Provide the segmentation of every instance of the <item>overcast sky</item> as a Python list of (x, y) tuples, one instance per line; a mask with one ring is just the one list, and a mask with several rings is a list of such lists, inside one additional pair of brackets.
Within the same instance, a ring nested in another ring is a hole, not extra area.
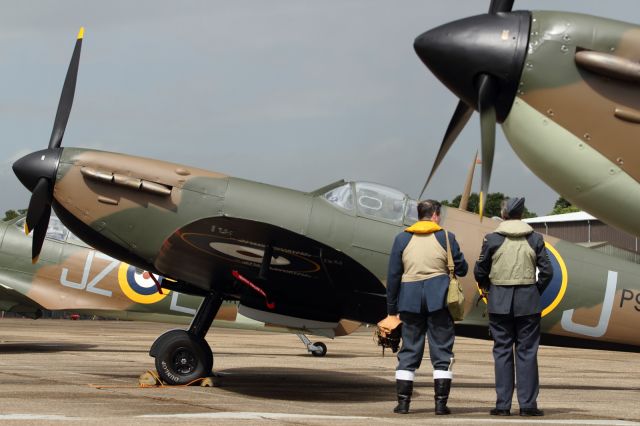
[[(473, 0), (461, 1), (288, 0), (168, 1), (0, 1), (0, 125), (4, 155), (0, 170), (0, 211), (28, 206), (29, 193), (16, 179), (9, 165), (20, 156), (47, 146), (63, 81), (79, 26), (86, 27), (74, 104), (62, 146), (86, 147), (162, 159), (301, 190), (312, 190), (339, 179), (372, 181), (392, 186), (416, 197), (431, 166), (457, 100), (422, 64), (411, 47), (415, 37), (424, 31), (452, 20), (485, 12), (490, 1)], [(528, 207), (539, 215), (548, 214), (558, 196), (526, 168), (513, 152), (499, 129), (490, 191), (526, 196)], [(479, 144), (479, 121), (475, 113), (426, 191), (429, 198), (450, 199), (462, 191), (468, 167)], [(515, 9), (569, 10), (640, 23), (640, 5), (635, 1), (516, 1)], [(478, 167), (474, 191), (480, 187)]]

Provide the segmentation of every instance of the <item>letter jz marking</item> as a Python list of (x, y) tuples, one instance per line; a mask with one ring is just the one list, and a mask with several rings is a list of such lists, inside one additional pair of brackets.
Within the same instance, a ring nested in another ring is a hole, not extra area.
[[(61, 272), (60, 281), (61, 285), (80, 290), (86, 289), (86, 291), (108, 297), (112, 297), (112, 291), (100, 288), (96, 285), (101, 281), (112, 271), (118, 266), (120, 262), (102, 253), (91, 250), (87, 255), (84, 267), (81, 281), (77, 283), (67, 279), (69, 268), (63, 268)], [(89, 277), (93, 261), (96, 254), (99, 259), (112, 261), (104, 268), (89, 282)]]

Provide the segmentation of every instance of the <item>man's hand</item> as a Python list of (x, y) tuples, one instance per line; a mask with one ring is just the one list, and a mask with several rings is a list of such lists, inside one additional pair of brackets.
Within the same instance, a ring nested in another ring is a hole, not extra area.
[(376, 343), (383, 348), (383, 357), (385, 348), (390, 348), (394, 354), (398, 351), (401, 339), (402, 323), (398, 315), (388, 315), (387, 317), (378, 323), (374, 334)]
[(381, 333), (388, 335), (402, 323), (398, 315), (389, 315), (377, 324), (378, 327)]

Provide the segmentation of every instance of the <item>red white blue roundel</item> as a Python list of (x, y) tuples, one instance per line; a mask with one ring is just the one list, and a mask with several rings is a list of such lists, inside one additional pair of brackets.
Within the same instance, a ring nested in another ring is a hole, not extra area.
[[(121, 289), (128, 298), (137, 303), (146, 304), (150, 304), (155, 303), (163, 299), (169, 294), (169, 290), (164, 289), (162, 294), (159, 293), (156, 285), (149, 272), (140, 270), (132, 266), (125, 263), (121, 263), (118, 273), (118, 281)], [(160, 284), (164, 277), (154, 275)]]
[[(541, 310), (542, 308), (541, 315), (543, 317), (555, 309), (563, 298), (566, 291), (568, 280), (568, 276), (565, 263), (560, 254), (552, 245), (545, 241), (545, 245), (547, 252), (553, 271), (553, 276), (551, 281), (541, 296), (540, 300)], [(486, 299), (481, 299), (486, 303), (487, 303)]]

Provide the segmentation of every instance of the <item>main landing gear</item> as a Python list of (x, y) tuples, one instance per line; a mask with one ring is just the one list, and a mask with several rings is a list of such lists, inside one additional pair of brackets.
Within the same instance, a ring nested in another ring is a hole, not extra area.
[(157, 338), (150, 348), (149, 355), (155, 358), (156, 369), (163, 382), (172, 385), (184, 385), (196, 380), (210, 375), (213, 365), (213, 356), (212, 351), (205, 339), (207, 333), (223, 301), (222, 297), (214, 293), (210, 293), (202, 302), (195, 315), (190, 326), (187, 330), (177, 329), (168, 331)]

